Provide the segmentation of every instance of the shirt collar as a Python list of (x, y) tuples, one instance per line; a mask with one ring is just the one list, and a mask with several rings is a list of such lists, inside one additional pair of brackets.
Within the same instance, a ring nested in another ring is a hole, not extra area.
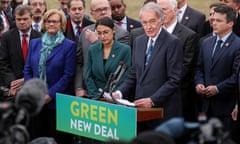
[(166, 28), (167, 27), (163, 27), (171, 34), (172, 34), (176, 26), (177, 22), (177, 20), (175, 20), (170, 26)]

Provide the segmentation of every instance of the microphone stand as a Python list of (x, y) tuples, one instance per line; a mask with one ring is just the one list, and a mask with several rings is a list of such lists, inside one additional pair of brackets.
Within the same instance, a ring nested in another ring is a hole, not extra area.
[(119, 104), (119, 103), (112, 95), (112, 93), (115, 88), (118, 84), (120, 79), (126, 70), (127, 70), (128, 66), (127, 64), (123, 64), (121, 68), (121, 70), (118, 74), (117, 78), (110, 83), (109, 89), (109, 93), (112, 99), (115, 104)]

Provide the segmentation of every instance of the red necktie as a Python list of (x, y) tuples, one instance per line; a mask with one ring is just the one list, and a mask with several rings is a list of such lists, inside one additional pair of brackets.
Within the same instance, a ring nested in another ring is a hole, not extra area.
[(28, 43), (27, 39), (28, 35), (26, 34), (22, 34), (22, 50), (24, 61), (26, 61), (27, 54), (28, 48)]
[(117, 25), (121, 27), (123, 23), (120, 21), (119, 22), (118, 20)]

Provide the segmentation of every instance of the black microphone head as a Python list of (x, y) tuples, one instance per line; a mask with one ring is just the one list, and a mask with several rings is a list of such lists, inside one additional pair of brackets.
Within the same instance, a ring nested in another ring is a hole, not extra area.
[(16, 97), (15, 103), (18, 108), (22, 108), (26, 110), (32, 116), (38, 114), (41, 110), (45, 102), (45, 95), (48, 93), (47, 84), (43, 81), (37, 78), (35, 78), (26, 82), (19, 92), (18, 93)]

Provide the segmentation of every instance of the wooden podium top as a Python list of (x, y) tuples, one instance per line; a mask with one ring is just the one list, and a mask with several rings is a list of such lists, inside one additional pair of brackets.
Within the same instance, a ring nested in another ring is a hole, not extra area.
[(163, 108), (137, 108), (137, 121), (140, 122), (150, 120), (156, 119), (160, 119), (163, 118), (164, 112), (163, 113)]
[[(146, 121), (150, 120), (159, 119), (163, 118), (164, 114), (163, 108), (137, 108), (137, 121), (140, 122)], [(100, 101), (111, 103), (113, 102), (108, 100), (107, 100), (103, 98), (101, 98)]]

